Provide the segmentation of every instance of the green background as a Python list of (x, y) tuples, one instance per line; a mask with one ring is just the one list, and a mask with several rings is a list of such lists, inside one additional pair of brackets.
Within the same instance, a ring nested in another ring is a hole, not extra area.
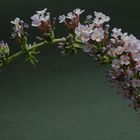
[[(31, 65), (24, 63), (24, 57), (22, 57), (15, 62), (9, 65), (0, 72), (0, 140), (140, 140), (140, 117), (128, 106), (129, 102), (123, 99), (121, 95), (116, 94), (116, 90), (109, 87), (109, 83), (105, 77), (106, 73), (107, 67), (97, 68), (97, 63), (94, 62), (92, 58), (81, 52), (77, 56), (75, 55), (66, 57), (60, 55), (56, 45), (41, 49), (41, 55), (37, 56), (40, 62), (35, 68)], [(14, 19), (16, 17), (20, 17), (27, 22), (30, 22), (30, 16), (33, 15), (36, 10), (41, 10), (46, 7), (47, 7), (52, 14), (56, 17), (61, 14), (66, 13), (78, 7), (87, 11), (86, 14), (93, 14), (94, 11), (101, 11), (111, 17), (111, 27), (121, 27), (123, 31), (127, 31), (139, 37), (140, 35), (140, 18), (139, 9), (140, 5), (139, 0), (78, 0), (61, 0), (57, 1), (53, 0), (0, 0), (0, 40), (4, 40), (11, 43), (11, 48), (16, 50), (14, 44), (9, 40), (11, 29), (9, 21)], [(60, 25), (59, 26), (56, 34), (62, 36), (64, 31)], [(31, 40), (35, 39), (35, 34), (31, 36)]]

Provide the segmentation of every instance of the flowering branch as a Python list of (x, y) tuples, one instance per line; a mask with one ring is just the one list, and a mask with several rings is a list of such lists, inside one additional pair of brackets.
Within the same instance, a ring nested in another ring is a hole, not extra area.
[(85, 11), (78, 8), (70, 12), (66, 15), (59, 16), (59, 23), (62, 23), (68, 32), (67, 36), (60, 38), (56, 38), (55, 33), (56, 23), (56, 19), (51, 17), (50, 13), (48, 12), (46, 7), (43, 11), (37, 11), (31, 18), (32, 22), (31, 25), (36, 28), (41, 32), (41, 36), (36, 36), (40, 43), (34, 43), (31, 45), (28, 41), (28, 32), (29, 25), (22, 20), (18, 18), (10, 22), (14, 25), (12, 34), (11, 39), (17, 43), (21, 50), (15, 53), (16, 54), (11, 54), (11, 50), (8, 45), (8, 44), (1, 40), (0, 47), (0, 68), (2, 68), (6, 65), (14, 61), (19, 57), (23, 55), (26, 57), (25, 61), (31, 62), (34, 66), (38, 61), (35, 56), (39, 53), (40, 47), (46, 46), (50, 44), (57, 44), (61, 54), (66, 55), (73, 54), (73, 53), (77, 54), (79, 49), (83, 50), (86, 53), (102, 64), (111, 64), (111, 68), (108, 72), (107, 76), (112, 85), (122, 90), (121, 92), (126, 98), (130, 99), (133, 107), (137, 111), (140, 107), (140, 40), (131, 34), (132, 35), (128, 35), (128, 33), (122, 33), (121, 29), (114, 28), (110, 32), (110, 26), (106, 23), (108, 23), (111, 17), (107, 16), (100, 12), (94, 12), (94, 17), (89, 14), (82, 24), (81, 14)]

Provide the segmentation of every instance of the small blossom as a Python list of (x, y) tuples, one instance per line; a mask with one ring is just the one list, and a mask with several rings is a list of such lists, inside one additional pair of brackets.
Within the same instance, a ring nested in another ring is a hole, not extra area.
[(133, 35), (132, 34), (130, 35), (129, 36), (128, 40), (127, 40), (130, 45), (132, 45), (136, 43), (137, 42), (137, 38)]
[(95, 17), (94, 22), (96, 25), (100, 25), (104, 24), (104, 23), (109, 21), (110, 19), (110, 17), (105, 15), (101, 12), (97, 12), (95, 11), (94, 13)]
[(115, 51), (115, 52), (117, 55), (121, 55), (124, 51), (124, 47), (118, 46)]
[(130, 58), (127, 56), (123, 55), (120, 57), (120, 61), (122, 65), (129, 65), (130, 63)]
[(91, 39), (96, 41), (99, 42), (103, 39), (104, 39), (104, 30), (101, 28), (95, 28), (93, 31), (92, 36), (91, 34)]
[(33, 27), (37, 27), (41, 25), (40, 16), (39, 14), (36, 14), (31, 17), (32, 21), (32, 25)]
[(125, 43), (127, 41), (129, 37), (128, 38), (128, 33), (123, 33), (121, 34), (121, 38)]
[(87, 33), (82, 33), (81, 36), (81, 40), (84, 42), (86, 42), (90, 40), (90, 35)]
[[(15, 26), (14, 30), (17, 31), (22, 30), (25, 26), (27, 29), (28, 27), (28, 25), (24, 23), (24, 21), (17, 17), (17, 18), (14, 19), (16, 20), (11, 21), (11, 24), (14, 24)], [(23, 28), (23, 24), (24, 26)]]
[(79, 16), (80, 15), (86, 10), (82, 10), (78, 8), (72, 11), (74, 12), (74, 13)]
[(88, 25), (90, 26), (86, 25), (83, 25), (79, 24), (78, 27), (75, 28), (75, 33), (77, 37), (81, 37), (81, 40), (84, 41), (84, 42), (89, 40), (92, 32), (93, 32), (93, 29), (94, 25), (92, 24)]
[(140, 51), (140, 40), (137, 39), (134, 43), (133, 41), (133, 44), (130, 45), (132, 45), (131, 48), (131, 52), (134, 53), (132, 52), (137, 53)]
[(40, 15), (44, 15), (46, 13), (47, 9), (46, 7), (45, 9), (38, 11), (35, 12)]
[(108, 22), (110, 20), (109, 16), (107, 16), (101, 12), (96, 12), (95, 10), (94, 14), (96, 18), (107, 19), (104, 21)]
[(76, 18), (75, 14), (73, 12), (69, 12), (66, 17), (68, 19), (72, 20)]
[(116, 59), (115, 58), (112, 62), (112, 67), (116, 69), (120, 68), (120, 61)]
[(32, 26), (37, 27), (39, 27), (42, 23), (43, 21), (44, 23), (47, 22), (50, 18), (50, 13), (48, 12), (46, 13), (47, 8), (43, 9), (45, 10), (40, 11), (36, 11), (36, 14), (35, 14), (31, 17), (32, 21)]
[(133, 53), (132, 56), (135, 62), (136, 60), (136, 62), (140, 61), (140, 53)]
[(11, 21), (12, 22), (10, 23), (15, 25), (13, 29), (12, 38), (13, 39), (17, 39), (19, 42), (20, 38), (21, 40), (24, 35), (25, 37), (26, 32), (25, 31), (27, 27), (28, 29), (29, 25), (25, 23), (24, 22), (24, 21), (19, 18), (15, 18), (15, 20)]
[(124, 52), (131, 52), (132, 50), (131, 51), (131, 46), (126, 46), (126, 44), (123, 48)]
[(92, 15), (90, 15), (86, 16), (87, 19), (90, 20), (93, 18)]
[(17, 19), (16, 17), (14, 21), (11, 21), (11, 24), (14, 24), (16, 27), (21, 26), (19, 25), (21, 20), (19, 20), (21, 19), (17, 17)]
[(65, 22), (66, 16), (64, 15), (60, 15), (59, 18), (59, 23), (61, 23)]
[(47, 11), (46, 16), (42, 17), (41, 21), (46, 22), (50, 19), (50, 13), (48, 12)]
[(122, 35), (121, 29), (113, 28), (112, 33), (113, 31), (112, 37), (117, 38), (119, 38), (117, 37)]
[(104, 22), (103, 20), (100, 20), (96, 18), (95, 20), (94, 18), (94, 24), (98, 26), (102, 25)]

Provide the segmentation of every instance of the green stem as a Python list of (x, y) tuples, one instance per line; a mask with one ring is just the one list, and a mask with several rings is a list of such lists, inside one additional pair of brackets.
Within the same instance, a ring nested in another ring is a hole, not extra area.
[[(35, 44), (28, 48), (27, 47), (27, 52), (31, 51), (33, 49), (38, 49), (40, 47), (50, 44), (55, 44), (63, 42), (65, 43), (66, 42), (66, 38), (59, 38), (57, 39), (52, 40), (54, 41), (49, 42), (45, 41)], [(0, 68), (14, 61), (19, 57), (25, 54), (26, 52), (23, 50), (22, 50), (18, 52), (9, 57), (6, 64), (0, 64)], [(79, 40), (75, 40), (75, 43), (82, 45), (83, 45), (83, 42)], [(77, 47), (80, 48), (82, 47)]]

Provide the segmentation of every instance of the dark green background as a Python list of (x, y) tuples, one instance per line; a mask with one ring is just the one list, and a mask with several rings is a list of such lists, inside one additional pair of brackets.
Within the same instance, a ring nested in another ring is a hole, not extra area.
[[(20, 58), (15, 62), (7, 66), (0, 74), (0, 140), (140, 140), (140, 119), (134, 111), (128, 106), (128, 102), (122, 98), (122, 96), (116, 94), (116, 90), (110, 88), (106, 78), (105, 77), (107, 67), (103, 68), (96, 68), (97, 63), (96, 63), (89, 57), (83, 53), (81, 53), (77, 56), (73, 55), (73, 56), (64, 57), (60, 55), (57, 46), (51, 47), (41, 49), (41, 55), (37, 56), (40, 62), (35, 68), (30, 65), (23, 62), (25, 58)], [(111, 27), (122, 27), (123, 30), (140, 37), (140, 18), (139, 9), (140, 5), (139, 0), (61, 0), (57, 1), (53, 0), (0, 0), (0, 40), (5, 40), (13, 44), (10, 48), (14, 49), (14, 45), (9, 39), (11, 30), (9, 21), (18, 16), (28, 22), (31, 15), (37, 10), (41, 10), (47, 6), (49, 10), (54, 16), (68, 12), (78, 7), (87, 10), (87, 14), (93, 14), (93, 10), (101, 11), (110, 16), (111, 18)], [(57, 30), (57, 35), (62, 35), (63, 30)], [(62, 29), (60, 25), (58, 29)]]

